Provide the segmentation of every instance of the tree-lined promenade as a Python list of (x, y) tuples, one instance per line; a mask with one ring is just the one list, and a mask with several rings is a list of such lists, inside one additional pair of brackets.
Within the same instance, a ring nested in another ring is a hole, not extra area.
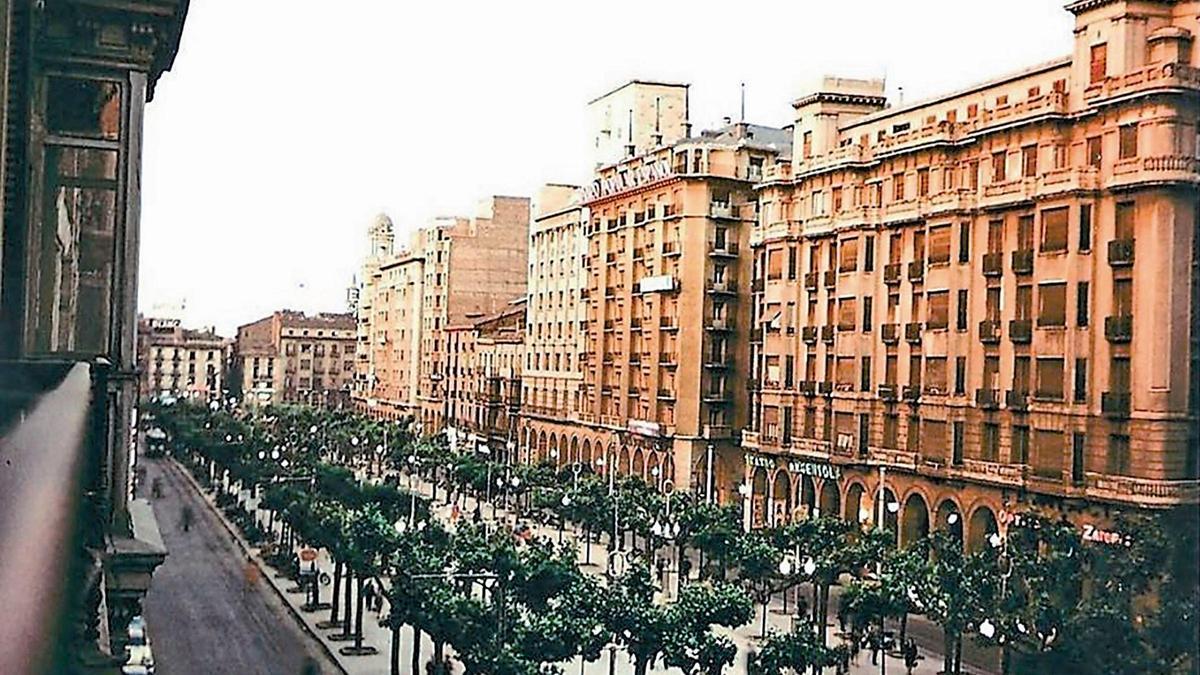
[[(388, 609), (381, 619), (392, 632), (391, 670), (399, 674), (399, 631), (428, 634), (434, 654), (413, 653), (407, 672), (419, 672), (427, 657), (440, 664), (452, 654), (468, 672), (499, 675), (550, 672), (566, 660), (598, 660), (608, 646), (619, 647), (633, 658), (637, 674), (659, 664), (691, 673), (719, 673), (734, 662), (738, 649), (715, 628), (756, 624), (762, 644), (745, 668), (755, 673), (780, 673), (839, 667), (849, 661), (848, 644), (888, 642), (902, 649), (909, 615), (922, 615), (943, 629), (946, 673), (960, 673), (962, 644), (969, 640), (997, 647), (1004, 672), (1184, 673), (1195, 664), (1197, 584), (1192, 540), (1164, 533), (1163, 519), (1142, 517), (1123, 523), (1120, 532), (1137, 533), (1117, 542), (1085, 541), (1073, 525), (1024, 512), (982, 550), (965, 553), (959, 533), (941, 531), (899, 550), (891, 533), (827, 517), (744, 533), (738, 508), (707, 503), (686, 492), (664, 494), (637, 478), (594, 475), (587, 467), (504, 465), (479, 452), (453, 453), (442, 435), (423, 436), (409, 423), (385, 423), (344, 411), (279, 406), (254, 413), (179, 403), (153, 410), (178, 457), (202, 483), (219, 486), (227, 512), (250, 538), (276, 538), (268, 557), (307, 588), (311, 607), (330, 606), (327, 627), (345, 639), (344, 655), (374, 651), (362, 641), (364, 609), (372, 587), (386, 589)], [(609, 574), (601, 578), (582, 569), (572, 542), (526, 539), (471, 512), (449, 524), (430, 516), (430, 499), (408, 488), (417, 477), (431, 482), (434, 500), (490, 497), (532, 517), (575, 528), (607, 544)], [(321, 586), (293, 568), (292, 553), (301, 545), (325, 550), (334, 563), (331, 598), (320, 598)], [(781, 594), (803, 604), (790, 632), (767, 631), (766, 607)], [(842, 645), (830, 637), (830, 589), (842, 586), (837, 624), (844, 626)], [(269, 520), (257, 523), (240, 499), (257, 494)], [(695, 559), (697, 575), (685, 573)]]

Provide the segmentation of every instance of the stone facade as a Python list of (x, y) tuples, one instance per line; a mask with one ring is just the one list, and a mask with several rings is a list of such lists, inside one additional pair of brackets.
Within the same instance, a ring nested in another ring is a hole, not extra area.
[[(466, 324), (447, 328), (446, 409), (446, 424), (456, 430), (459, 438), (474, 436), (476, 443), (486, 443), (498, 453), (505, 453), (517, 447), (518, 414), (522, 401), (522, 365), (526, 351), (525, 340), (526, 308), (524, 299), (519, 299), (509, 308), (495, 315), (477, 318)], [(514, 455), (498, 455), (514, 461), (519, 458)]]
[(208, 401), (225, 399), (229, 393), (226, 368), (231, 345), (231, 341), (216, 334), (214, 329), (198, 330), (183, 328), (179, 320), (141, 317), (138, 328), (139, 397), (142, 401), (155, 396), (167, 395)]
[(886, 108), (881, 83), (828, 78), (819, 90), (795, 102), (793, 157), (769, 169), (758, 187), (760, 210), (751, 238), (754, 254), (754, 388), (750, 427), (743, 436), (754, 523), (788, 518), (798, 506), (884, 521), (905, 540), (921, 535), (933, 524), (965, 524), (968, 542), (978, 546), (1007, 512), (1035, 502), (1094, 523), (1115, 507), (1158, 507), (1197, 502), (1198, 256), (1197, 54), (1192, 47), (1197, 2), (1087, 1), (1068, 6), (1076, 14), (1075, 49), (1069, 56), (921, 103)]
[(355, 366), (356, 328), (354, 316), (348, 314), (324, 313), (309, 315), (291, 310), (280, 310), (260, 320), (238, 327), (233, 360), (241, 396), (248, 405), (262, 405), (274, 403), (307, 403), (317, 405), (342, 405), (348, 401)]

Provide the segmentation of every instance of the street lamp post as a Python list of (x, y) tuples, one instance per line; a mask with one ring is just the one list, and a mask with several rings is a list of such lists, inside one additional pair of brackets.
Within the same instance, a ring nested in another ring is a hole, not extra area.
[(563, 545), (565, 520), (565, 509), (571, 505), (572, 501), (569, 494), (563, 494), (561, 501), (562, 506), (564, 509), (564, 513), (561, 513), (559, 519), (559, 533), (558, 542), (560, 546)]
[(747, 482), (743, 482), (738, 485), (737, 490), (742, 500), (743, 522), (743, 530), (747, 533), (750, 531), (752, 518), (751, 509), (751, 496), (752, 486)]

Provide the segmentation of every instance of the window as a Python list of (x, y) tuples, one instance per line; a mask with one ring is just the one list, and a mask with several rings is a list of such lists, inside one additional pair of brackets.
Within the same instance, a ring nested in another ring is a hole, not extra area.
[(893, 201), (903, 201), (905, 197), (904, 173), (898, 173), (893, 176)]
[(930, 189), (930, 170), (927, 168), (922, 168), (917, 171), (918, 183), (918, 196), (923, 197), (928, 196)]
[(870, 355), (861, 357), (860, 388), (862, 392), (870, 392), (872, 387), (871, 359)]
[(836, 384), (838, 389), (848, 391), (853, 390), (854, 380), (854, 357), (850, 356), (839, 356), (836, 360)]
[(1004, 219), (995, 219), (989, 221), (988, 232), (988, 253), (1001, 253), (1004, 249)]
[(1076, 325), (1080, 327), (1087, 327), (1089, 324), (1089, 299), (1090, 285), (1088, 281), (1080, 281), (1077, 285), (1077, 318)]
[(804, 131), (802, 138), (802, 158), (806, 159), (812, 156), (812, 131)]
[(1058, 431), (1035, 429), (1034, 434), (1035, 447), (1034, 470), (1037, 475), (1047, 478), (1062, 480), (1063, 466), (1064, 434)]
[(856, 271), (857, 267), (858, 247), (858, 239), (856, 238), (842, 240), (839, 249), (839, 259), (838, 272), (851, 272)]
[(1003, 182), (1006, 178), (1006, 152), (1000, 151), (992, 154), (992, 183)]
[(1129, 437), (1125, 435), (1114, 435), (1110, 436), (1107, 456), (1106, 460), (1106, 473), (1113, 475), (1125, 475), (1129, 473), (1130, 458), (1129, 453)]
[(864, 271), (871, 272), (874, 270), (875, 248), (875, 236), (868, 236), (865, 238), (864, 253)]
[(1131, 201), (1119, 202), (1116, 207), (1115, 230), (1115, 238), (1119, 240), (1132, 240), (1134, 236), (1135, 208), (1135, 203)]
[(1038, 149), (1036, 145), (1022, 147), (1022, 175), (1025, 177), (1033, 177), (1037, 175)]
[(1014, 425), (1011, 430), (1012, 432), (1011, 463), (1018, 464), (1027, 464), (1029, 460), (1029, 449), (1030, 435), (1028, 426), (1020, 425)]
[(926, 360), (925, 390), (932, 394), (944, 394), (948, 391), (947, 384), (947, 358), (943, 356), (930, 356)]
[(926, 327), (932, 329), (944, 329), (948, 327), (949, 297), (948, 290), (927, 293), (928, 311)]
[(933, 227), (929, 229), (929, 261), (931, 264), (948, 263), (950, 259), (951, 243), (951, 228), (948, 224), (943, 226)]
[(1092, 213), (1092, 204), (1080, 204), (1079, 231), (1079, 238), (1078, 243), (1080, 252), (1090, 251), (1091, 247)]
[(966, 365), (966, 357), (958, 356), (955, 361), (955, 386), (954, 391), (955, 395), (965, 395)]
[(1071, 475), (1071, 481), (1073, 485), (1082, 485), (1084, 481), (1085, 467), (1085, 458), (1086, 438), (1083, 432), (1073, 432), (1072, 437), (1072, 452)]
[(969, 186), (971, 190), (977, 190), (979, 183), (979, 160), (971, 160), (967, 165), (967, 173)]
[(784, 389), (792, 389), (794, 385), (795, 357), (789, 354), (785, 358), (784, 381)]
[(967, 289), (958, 289), (957, 294), (956, 321), (956, 330), (961, 331), (966, 331), (968, 326), (968, 302), (969, 298)]
[(1119, 159), (1128, 159), (1135, 158), (1138, 153), (1137, 123), (1123, 125), (1119, 127)]
[(919, 452), (920, 448), (920, 417), (917, 415), (909, 415), (906, 433), (906, 450), (911, 453), (915, 454)]
[(832, 203), (832, 209), (835, 214), (842, 210), (843, 200), (843, 191), (842, 187), (838, 186), (832, 188), (832, 195), (831, 199)]
[(883, 423), (883, 437), (882, 444), (885, 449), (898, 449), (899, 415), (894, 413), (885, 413)]
[(1097, 136), (1086, 138), (1086, 147), (1087, 159), (1090, 166), (1094, 168), (1100, 168), (1102, 161), (1102, 138)]
[(998, 460), (999, 450), (999, 425), (995, 423), (987, 422), (983, 424), (983, 430), (980, 452), (980, 459), (984, 461), (989, 461), (994, 462)]
[(1066, 167), (1068, 159), (1068, 147), (1066, 143), (1056, 143), (1053, 147), (1053, 163), (1055, 169), (1061, 169)]
[(947, 458), (947, 425), (945, 421), (925, 419), (921, 427), (920, 456), (934, 461), (945, 462)]
[(854, 331), (857, 319), (856, 298), (840, 298), (838, 307), (839, 311), (837, 328), (842, 331)]
[(971, 226), (970, 221), (962, 221), (959, 226), (959, 236), (958, 259), (958, 263), (966, 263), (970, 260)]
[(963, 461), (964, 446), (965, 426), (963, 421), (955, 420), (952, 424), (952, 451), (951, 462), (955, 465), (961, 465)]
[(1050, 252), (1065, 251), (1067, 247), (1068, 229), (1068, 206), (1041, 211), (1042, 230), (1041, 252)]
[(1075, 362), (1073, 399), (1075, 403), (1087, 403), (1087, 358), (1076, 358)]
[(869, 296), (864, 296), (862, 300), (863, 304), (863, 319), (862, 328), (863, 332), (871, 332), (873, 323), (873, 298)]
[(1064, 399), (1064, 360), (1060, 358), (1037, 358), (1037, 385), (1036, 396), (1043, 399), (1060, 400)]
[(795, 246), (789, 246), (788, 250), (787, 267), (787, 279), (792, 280), (796, 280), (797, 254), (797, 250)]
[(1106, 43), (1096, 44), (1090, 47), (1090, 74), (1089, 83), (1095, 84), (1105, 80), (1107, 65), (1106, 61), (1107, 55)]
[(1066, 283), (1047, 283), (1039, 285), (1039, 305), (1038, 326), (1042, 327), (1051, 326), (1062, 326), (1066, 324), (1065, 317), (1066, 309)]
[(783, 258), (781, 249), (773, 249), (768, 251), (767, 258), (767, 266), (768, 268), (767, 279), (778, 279), (782, 278), (782, 268)]

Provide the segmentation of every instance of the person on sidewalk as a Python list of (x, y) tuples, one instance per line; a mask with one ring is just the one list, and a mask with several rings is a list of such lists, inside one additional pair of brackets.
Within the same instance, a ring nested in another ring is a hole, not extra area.
[(189, 531), (194, 519), (194, 514), (190, 505), (185, 504), (182, 508), (181, 513), (181, 526), (184, 532), (188, 532)]
[(260, 571), (258, 567), (253, 561), (250, 555), (247, 553), (243, 572), (244, 576), (243, 595), (255, 589), (259, 580), (260, 575)]

